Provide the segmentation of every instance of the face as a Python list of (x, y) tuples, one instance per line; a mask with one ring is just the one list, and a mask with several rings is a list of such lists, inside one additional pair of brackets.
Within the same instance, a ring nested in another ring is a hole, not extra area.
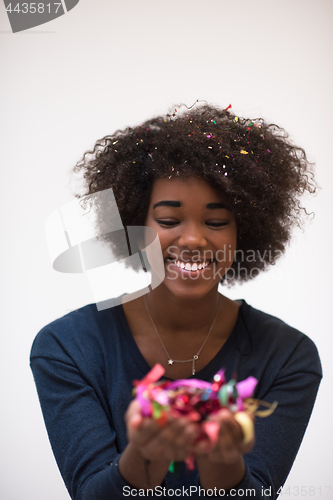
[(237, 229), (234, 216), (228, 209), (222, 198), (203, 180), (199, 178), (182, 179), (157, 179), (154, 184), (146, 221), (146, 225), (155, 229), (158, 234), (162, 250), (165, 269), (165, 278), (161, 286), (167, 288), (169, 292), (181, 299), (197, 299), (217, 290), (218, 284), (223, 276), (233, 263), (236, 246)]

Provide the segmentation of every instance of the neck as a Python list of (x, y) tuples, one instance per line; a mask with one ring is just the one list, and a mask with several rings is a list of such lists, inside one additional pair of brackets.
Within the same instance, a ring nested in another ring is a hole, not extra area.
[(179, 331), (186, 332), (194, 332), (209, 328), (219, 308), (220, 302), (223, 297), (216, 289), (212, 290), (204, 297), (199, 300), (181, 300), (173, 295), (169, 292), (163, 293), (162, 287), (158, 287), (146, 296), (147, 304), (157, 326), (168, 332), (173, 332), (172, 335), (179, 336)]

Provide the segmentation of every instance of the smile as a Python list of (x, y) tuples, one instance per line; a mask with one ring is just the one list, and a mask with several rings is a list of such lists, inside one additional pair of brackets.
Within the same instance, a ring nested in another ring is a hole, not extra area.
[(210, 264), (215, 261), (212, 260), (199, 262), (190, 263), (192, 262), (184, 262), (180, 260), (176, 260), (178, 261), (172, 261), (177, 267), (186, 271), (196, 272), (204, 269)]

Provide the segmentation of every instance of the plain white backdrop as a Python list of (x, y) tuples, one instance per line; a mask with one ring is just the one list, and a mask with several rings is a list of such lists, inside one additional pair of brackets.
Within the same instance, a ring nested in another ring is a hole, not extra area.
[(317, 179), (321, 188), (315, 198), (303, 200), (308, 209), (316, 214), (307, 224), (304, 232), (296, 231), (290, 249), (274, 269), (249, 283), (224, 292), (232, 298), (244, 298), (252, 305), (277, 316), (310, 336), (317, 345), (322, 359), (324, 377), (310, 424), (296, 461), (287, 481), (293, 496), (297, 496), (297, 486), (316, 487), (316, 495), (302, 498), (333, 498), (332, 459), (332, 413), (333, 351), (331, 309), (332, 305), (332, 190), (333, 112), (332, 31), (333, 5), (332, 0), (194, 0), (142, 1), (82, 0), (73, 10), (53, 22), (12, 35), (3, 2), (0, 6), (1, 197), (1, 337), (0, 341), (1, 399), (0, 497), (6, 500), (69, 500), (68, 495), (56, 466), (47, 437), (29, 364), (29, 352), (33, 339), (41, 327), (69, 311), (93, 300), (85, 276), (60, 274), (53, 271), (47, 252), (44, 223), (50, 213), (72, 199), (68, 171), (96, 139), (128, 125), (136, 125), (182, 101), (191, 106), (198, 98), (225, 107), (231, 103), (235, 112), (242, 115), (259, 115), (286, 128), (295, 143), (305, 148), (311, 160), (316, 162)]

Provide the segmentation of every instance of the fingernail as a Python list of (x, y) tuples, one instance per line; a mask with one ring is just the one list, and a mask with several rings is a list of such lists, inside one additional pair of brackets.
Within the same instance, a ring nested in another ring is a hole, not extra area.
[(131, 424), (132, 428), (137, 429), (139, 426), (142, 420), (142, 417), (139, 415), (135, 415), (131, 418), (130, 422), (130, 426)]

